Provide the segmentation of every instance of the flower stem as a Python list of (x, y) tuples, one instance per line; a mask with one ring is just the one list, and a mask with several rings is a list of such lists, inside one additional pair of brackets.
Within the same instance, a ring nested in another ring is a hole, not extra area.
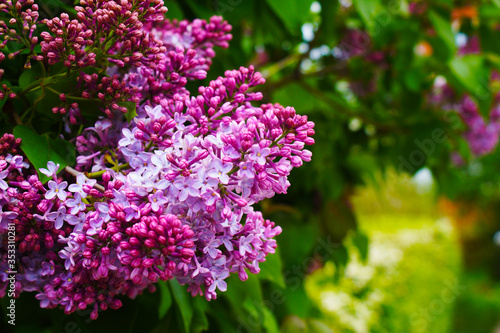
[[(85, 173), (86, 176), (90, 178), (97, 178), (102, 176), (107, 170), (102, 170), (97, 172), (91, 173)], [(110, 168), (111, 170), (118, 171), (125, 169), (129, 167), (129, 164), (127, 163), (124, 164), (115, 166), (115, 167)]]

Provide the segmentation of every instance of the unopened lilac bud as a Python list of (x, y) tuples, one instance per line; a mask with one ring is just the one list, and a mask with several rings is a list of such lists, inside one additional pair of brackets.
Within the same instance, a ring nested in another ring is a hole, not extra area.
[(194, 251), (190, 249), (186, 248), (182, 248), (180, 252), (183, 257), (186, 258), (190, 258), (194, 255)]
[(316, 142), (315, 141), (313, 138), (309, 137), (307, 137), (304, 141), (305, 144), (308, 145), (312, 145)]

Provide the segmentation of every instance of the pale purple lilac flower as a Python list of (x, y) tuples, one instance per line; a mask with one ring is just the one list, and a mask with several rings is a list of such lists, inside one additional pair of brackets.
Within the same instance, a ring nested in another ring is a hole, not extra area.
[(58, 200), (65, 200), (67, 196), (67, 194), (65, 190), (68, 184), (66, 181), (59, 183), (56, 182), (51, 180), (48, 183), (49, 190), (46, 192), (45, 197), (46, 199), (50, 200), (57, 196)]

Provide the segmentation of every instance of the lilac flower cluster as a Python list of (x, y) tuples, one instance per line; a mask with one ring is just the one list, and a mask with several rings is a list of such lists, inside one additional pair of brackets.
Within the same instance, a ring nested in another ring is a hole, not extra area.
[[(9, 47), (14, 48), (8, 55), (11, 60), (27, 49), (28, 53), (25, 68), (31, 68), (31, 60), (35, 55), (34, 49), (38, 42), (38, 37), (34, 35), (36, 29), (39, 16), (38, 9), (38, 5), (32, 0), (21, 0), (12, 2), (11, 0), (0, 0), (0, 49), (3, 50), (7, 47), (7, 43), (9, 43)], [(12, 98), (16, 98), (16, 93), (4, 83), (0, 87), (0, 101), (7, 97)], [(0, 63), (6, 58), (4, 53), (0, 51)], [(0, 80), (4, 74), (4, 70), (0, 68)]]
[[(34, 35), (37, 25), (39, 16), (38, 9), (38, 5), (32, 0), (20, 0), (16, 1), (8, 0), (0, 0), (0, 17), (5, 20), (0, 20), (0, 38), (4, 40), (0, 44), (0, 49), (4, 49), (9, 42), (17, 47), (20, 45), (24, 46), (8, 54), (10, 58), (14, 58), (25, 49), (29, 49), (29, 55), (25, 67), (30, 69), (31, 65), (30, 61), (34, 54), (34, 49), (38, 42), (38, 37)], [(0, 62), (5, 59), (4, 53), (0, 52)]]
[(456, 111), (466, 128), (463, 134), (464, 139), (468, 142), (469, 147), (473, 155), (479, 157), (493, 152), (497, 145), (499, 140), (500, 130), (500, 100), (497, 96), (495, 105), (490, 112), (488, 121), (480, 114), (478, 105), (470, 96), (466, 95), (458, 98), (449, 85), (445, 84), (440, 84), (435, 86), (433, 91), (429, 98), (429, 102), (433, 105), (447, 112)]
[[(112, 222), (115, 214), (128, 222), (147, 214), (169, 214), (179, 216), (192, 237), (186, 242), (189, 246), (183, 251), (193, 257), (187, 262), (182, 261), (165, 272), (142, 271), (142, 276), (149, 276), (151, 280), (174, 276), (182, 283), (187, 283), (193, 295), (202, 294), (208, 299), (216, 298), (216, 289), (224, 291), (226, 287), (224, 280), (230, 273), (237, 272), (243, 281), (247, 278), (246, 268), (253, 273), (259, 273), (259, 264), (268, 253), (273, 253), (276, 244), (273, 238), (282, 231), (250, 206), (277, 193), (285, 193), (289, 184), (287, 177), (292, 169), (311, 159), (311, 153), (303, 146), (313, 144), (314, 124), (305, 117), (297, 115), (293, 108), (267, 104), (255, 107), (250, 103), (262, 99), (262, 95), (248, 90), (264, 83), (264, 79), (251, 67), (227, 72), (209, 85), (199, 89), (200, 95), (183, 100), (175, 95), (173, 104), (165, 100), (153, 108), (147, 104), (131, 125), (113, 123), (107, 119), (99, 121), (86, 134), (78, 138), (79, 148), (78, 169), (96, 174), (103, 172), (116, 185), (107, 192), (113, 203), (104, 208), (103, 215), (109, 212)], [(74, 238), (93, 236), (97, 231), (93, 223), (89, 229), (84, 228), (74, 232)], [(112, 172), (106, 164), (106, 156), (116, 156), (112, 164), (120, 165), (121, 172)], [(143, 260), (151, 259), (144, 252), (135, 254)], [(153, 237), (149, 244), (156, 245), (159, 241)], [(123, 128), (121, 134), (116, 133), (115, 128)], [(147, 223), (142, 225), (146, 236)], [(103, 228), (103, 221), (95, 226)], [(131, 246), (124, 242), (126, 250)], [(79, 253), (87, 249), (79, 248)]]
[(481, 156), (492, 152), (498, 144), (500, 131), (500, 105), (491, 111), (490, 116), (490, 122), (486, 123), (484, 118), (480, 113), (477, 105), (469, 96), (465, 96), (461, 101), (457, 110), (462, 120), (468, 128), (463, 135), (469, 144), (470, 148), (474, 155)]
[[(493, 152), (499, 142), (500, 130), (500, 92), (495, 93), (492, 107), (489, 114), (489, 119), (487, 119), (479, 112), (479, 108), (476, 102), (467, 94), (460, 96), (447, 84), (443, 78), (439, 78), (435, 83), (432, 91), (428, 98), (428, 102), (432, 105), (446, 111), (453, 111), (457, 112), (466, 128), (462, 135), (467, 142), (473, 155), (479, 157)], [(468, 41), (458, 49), (458, 55), (474, 54), (480, 51), (479, 41), (477, 37), (472, 36), (466, 40)], [(497, 72), (492, 72), (490, 82), (494, 85), (500, 81), (500, 77)], [(453, 159), (458, 165), (463, 163), (463, 159), (454, 153)]]
[[(313, 144), (313, 124), (290, 108), (267, 104), (254, 108), (249, 102), (261, 99), (262, 94), (249, 92), (249, 88), (263, 83), (262, 77), (252, 69), (240, 68), (200, 89), (201, 94), (186, 101), (185, 109), (175, 110), (146, 106), (144, 116), (135, 118), (130, 128), (124, 122), (121, 136), (108, 140), (111, 120), (101, 120), (92, 129), (97, 135), (95, 144), (113, 149), (119, 162), (126, 166), (120, 173), (108, 168), (102, 175), (103, 192), (97, 190), (96, 181), (79, 172), (71, 184), (57, 177), (58, 166), (50, 161), (47, 168), (39, 171), (52, 178), (44, 187), (36, 175), (23, 178), (29, 165), (21, 155), (5, 157), (0, 175), (9, 180), (2, 183), (2, 231), (12, 220), (16, 225), (20, 253), (18, 291), (36, 291), (42, 307), (63, 307), (67, 313), (92, 306), (92, 317), (96, 318), (99, 309), (120, 307), (119, 294), (134, 297), (146, 288), (152, 289), (155, 282), (175, 278), (188, 285), (192, 295), (201, 294), (208, 300), (216, 297), (216, 289), (226, 291), (225, 278), (236, 272), (243, 281), (247, 278), (247, 271), (259, 273), (259, 263), (277, 247), (274, 238), (282, 229), (253, 210), (251, 205), (277, 193), (285, 193), (289, 184), (287, 177), (291, 170), (311, 158), (310, 152), (304, 149), (305, 144)], [(118, 142), (114, 148), (109, 147), (114, 142)], [(6, 276), (1, 281), (6, 285)]]
[[(94, 320), (100, 311), (121, 306), (120, 295), (134, 297), (147, 289), (153, 291), (158, 280), (177, 279), (193, 296), (202, 295), (209, 301), (227, 289), (226, 278), (233, 273), (246, 281), (248, 272), (259, 273), (259, 265), (276, 247), (275, 238), (282, 230), (251, 206), (288, 189), (291, 169), (311, 160), (311, 152), (304, 147), (314, 144), (314, 124), (293, 109), (276, 104), (257, 104), (264, 96), (255, 89), (266, 81), (252, 66), (229, 71), (200, 89), (195, 97), (185, 88), (187, 81), (204, 79), (215, 54), (213, 47), (228, 47), (230, 26), (218, 16), (206, 21), (159, 21), (164, 12), (163, 1), (85, 1), (77, 9), (78, 21), (65, 16), (45, 22), (53, 33), (44, 34), (42, 45), (43, 61), (50, 65), (61, 62), (71, 70), (97, 64), (101, 59), (99, 53), (90, 51), (98, 44), (114, 56), (106, 76), (80, 72), (79, 78), (84, 97), (108, 102), (104, 116), (74, 139), (77, 151), (76, 165), (62, 170), (53, 161), (37, 171), (50, 179), (44, 185), (19, 146), (21, 141), (8, 134), (0, 139), (0, 296), (4, 296), (7, 285), (6, 233), (9, 224), (15, 223), (18, 248), (16, 292), (34, 291), (43, 308), (62, 308), (67, 313), (90, 308)], [(83, 123), (76, 103), (70, 103), (68, 95), (60, 94), (62, 105), (51, 110), (66, 117), (68, 133), (72, 124)], [(121, 115), (124, 110), (116, 101), (124, 95), (137, 106), (137, 116), (129, 123)], [(112, 42), (87, 31), (93, 26), (121, 37)]]
[(35, 58), (51, 66), (61, 61), (68, 69), (68, 73), (75, 71), (79, 74), (77, 90), (81, 92), (81, 96), (74, 96), (61, 94), (61, 105), (54, 107), (52, 112), (64, 114), (69, 111), (66, 123), (66, 129), (79, 122), (80, 112), (77, 101), (69, 102), (68, 98), (79, 99), (83, 98), (102, 103), (101, 108), (108, 118), (112, 118), (118, 113), (127, 113), (127, 108), (118, 104), (125, 101), (137, 102), (135, 96), (137, 90), (117, 81), (116, 77), (109, 78), (97, 75), (96, 68), (106, 69), (109, 62), (121, 68), (127, 65), (137, 67), (144, 66), (151, 69), (155, 69), (161, 59), (165, 56), (166, 50), (161, 41), (144, 29), (144, 25), (153, 22), (162, 22), (167, 9), (160, 0), (137, 1), (139, 0), (121, 1), (88, 0), (79, 2), (81, 6), (76, 6), (77, 17), (72, 20), (66, 12), (50, 20), (44, 20), (43, 23), (48, 27), (48, 31), (42, 32), (41, 50), (42, 54)]
[[(167, 20), (160, 23), (156, 22), (145, 25), (144, 30), (162, 42), (166, 50), (164, 56), (155, 68), (142, 67), (128, 71), (121, 79), (129, 87), (137, 92), (134, 101), (140, 103), (138, 113), (142, 114), (146, 105), (154, 106), (169, 100), (184, 100), (190, 93), (184, 88), (188, 81), (205, 79), (215, 53), (213, 46), (228, 48), (228, 42), (232, 37), (230, 33), (231, 26), (220, 17), (214, 16), (208, 21), (197, 19), (192, 22), (187, 21)], [(119, 73), (117, 67), (107, 69), (110, 75)]]
[[(77, 18), (70, 21), (69, 15), (63, 12), (62, 17), (44, 21), (51, 33), (47, 32), (42, 33), (43, 40), (41, 44), (43, 55), (39, 56), (39, 60), (46, 60), (51, 65), (61, 61), (67, 68), (80, 68), (94, 65), (103, 58), (121, 65), (130, 64), (136, 66), (147, 65), (151, 66), (164, 52), (161, 43), (147, 34), (142, 29), (145, 22), (154, 21), (162, 21), (167, 9), (160, 0), (137, 1), (137, 0), (114, 2), (116, 1), (90, 0), (80, 1), (81, 6), (76, 6)], [(116, 59), (113, 55), (120, 55), (120, 60)]]

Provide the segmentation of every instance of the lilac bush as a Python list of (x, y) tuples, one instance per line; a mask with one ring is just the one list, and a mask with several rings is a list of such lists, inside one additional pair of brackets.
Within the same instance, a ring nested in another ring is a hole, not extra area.
[[(281, 228), (254, 209), (253, 205), (278, 193), (286, 193), (290, 171), (311, 159), (311, 152), (304, 147), (314, 144), (314, 124), (293, 109), (276, 104), (258, 104), (264, 96), (256, 89), (266, 81), (253, 67), (226, 71), (224, 75), (199, 88), (195, 97), (185, 87), (188, 81), (205, 79), (216, 47), (228, 47), (231, 26), (219, 17), (191, 22), (163, 19), (167, 10), (162, 0), (130, 1), (81, 0), (73, 19), (68, 13), (39, 23), (36, 3), (30, 0), (0, 2), (0, 9), (14, 17), (10, 22), (0, 22), (0, 33), (4, 41), (24, 43), (28, 54), (27, 70), (37, 61), (47, 68), (62, 65), (66, 77), (75, 77), (76, 87), (70, 92), (59, 92), (55, 84), (64, 76), (52, 75), (42, 82), (58, 96), (59, 103), (46, 111), (60, 116), (64, 125), (61, 137), (68, 139), (76, 146), (76, 165), (65, 167), (52, 160), (38, 170), (25, 152), (22, 139), (6, 133), (0, 140), (0, 297), (5, 296), (8, 283), (6, 271), (16, 269), (16, 298), (23, 291), (34, 291), (42, 308), (62, 308), (67, 314), (90, 307), (94, 320), (100, 310), (119, 308), (121, 294), (133, 298), (147, 289), (153, 291), (158, 280), (177, 279), (193, 296), (202, 295), (209, 301), (228, 288), (225, 279), (233, 272), (246, 281), (249, 273), (259, 273), (259, 266), (276, 248), (275, 237), (282, 232)], [(16, 263), (12, 265), (8, 262), (6, 234), (10, 227), (16, 230)], [(100, 113), (97, 119), (87, 118), (79, 105), (83, 102), (93, 102)], [(1, 98), (14, 98), (17, 94), (4, 84)], [(16, 22), (22, 22), (23, 31), (11, 31)], [(34, 32), (41, 29), (40, 45)], [(36, 82), (23, 90), (36, 89)]]

